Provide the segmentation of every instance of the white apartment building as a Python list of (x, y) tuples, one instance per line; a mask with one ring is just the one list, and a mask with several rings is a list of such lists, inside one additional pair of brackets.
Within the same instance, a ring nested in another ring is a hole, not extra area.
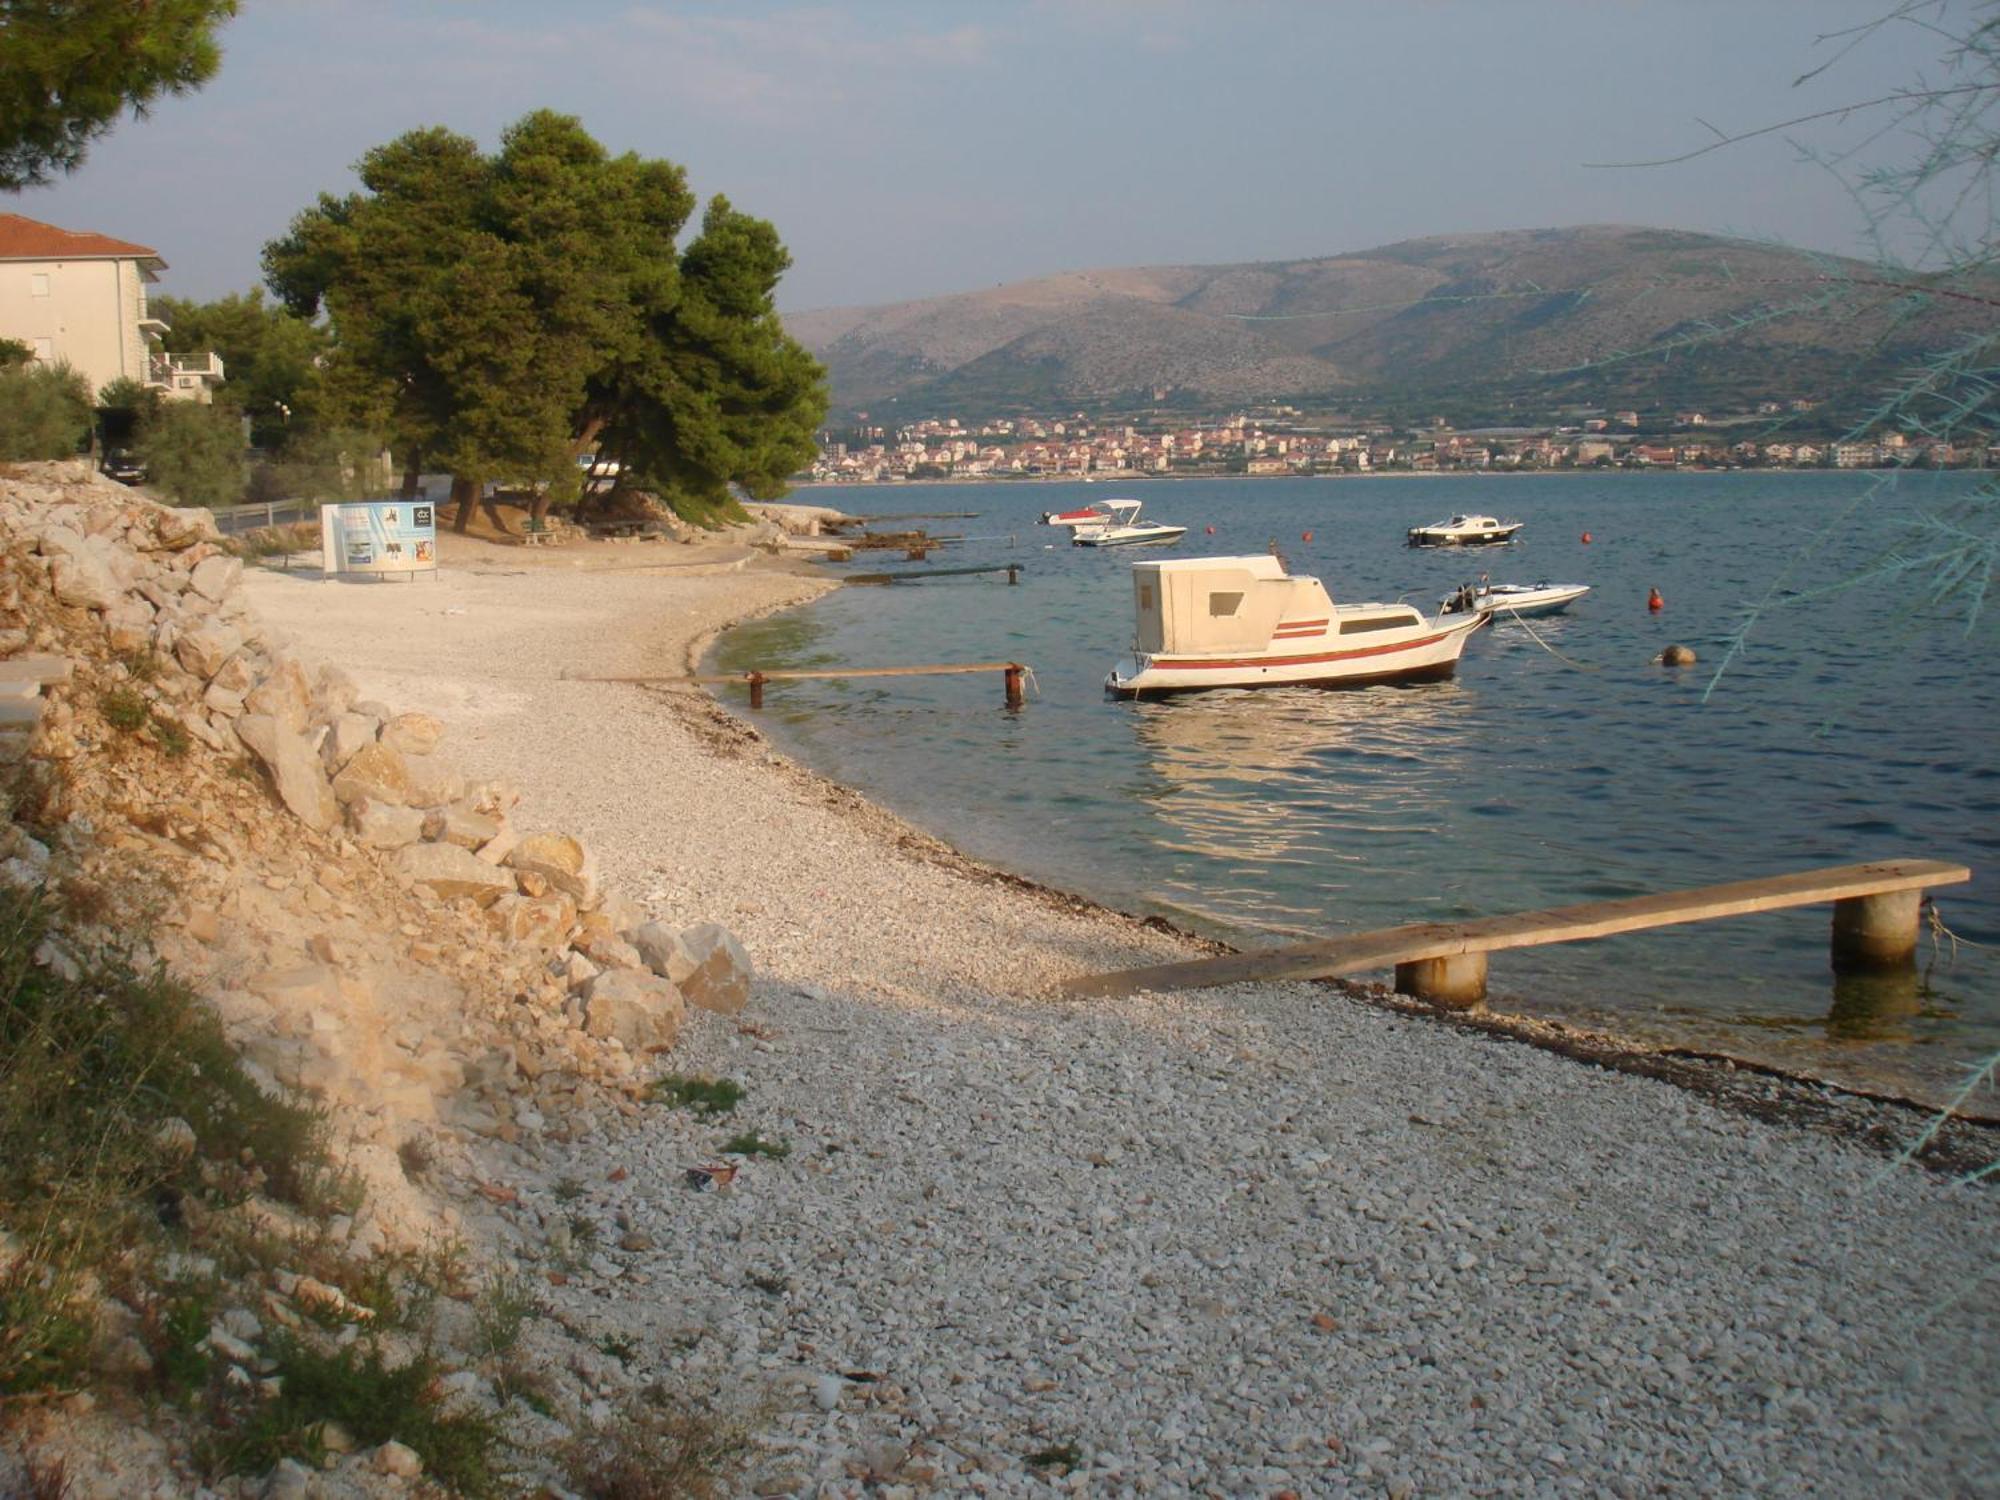
[(84, 376), (94, 397), (115, 379), (129, 378), (156, 389), (169, 398), (207, 402), (224, 375), (222, 360), (216, 354), (168, 355), (159, 348), (159, 337), (169, 326), (148, 313), (146, 289), (167, 265), (153, 249), (93, 233), (66, 230), (13, 214), (0, 214), (0, 336), (25, 344), (39, 362), (67, 362)]

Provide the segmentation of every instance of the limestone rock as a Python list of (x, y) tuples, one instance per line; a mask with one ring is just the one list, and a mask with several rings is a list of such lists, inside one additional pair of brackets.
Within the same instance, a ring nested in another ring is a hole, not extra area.
[(330, 775), (337, 776), (362, 749), (376, 740), (379, 727), (378, 721), (369, 716), (342, 710), (331, 716), (328, 733), (321, 746), (321, 755)]
[(268, 767), (282, 801), (300, 820), (321, 833), (332, 827), (338, 813), (334, 794), (328, 785), (319, 762), (305, 738), (269, 715), (247, 714), (236, 721), (236, 734)]
[[(412, 805), (426, 807), (440, 806), (458, 800), (464, 793), (464, 778), (455, 768), (440, 758), (430, 754), (402, 754), (406, 788), (406, 800)], [(382, 748), (396, 754), (384, 740)]]
[(313, 708), (315, 717), (329, 721), (351, 710), (360, 690), (354, 680), (343, 668), (330, 664), (322, 666), (318, 674), (313, 695)]
[(510, 944), (552, 949), (563, 944), (576, 920), (576, 904), (565, 894), (555, 893), (539, 898), (529, 898), (518, 894), (503, 896), (488, 910), (488, 918), (502, 939)]
[(497, 820), (475, 811), (461, 801), (442, 809), (439, 837), (443, 840), (473, 850), (483, 849), (498, 837), (502, 827)]
[(427, 755), (433, 752), (444, 734), (445, 725), (432, 715), (408, 711), (389, 719), (382, 727), (381, 738), (384, 743), (406, 755)]
[(675, 980), (689, 1003), (714, 1013), (733, 1015), (742, 1011), (748, 1001), (752, 972), (751, 961), (733, 934), (720, 924), (710, 922), (696, 925), (679, 934), (679, 945), (693, 966), (685, 976)]
[(219, 554), (206, 558), (195, 566), (190, 574), (189, 585), (193, 591), (214, 602), (221, 602), (239, 590), (242, 573), (242, 562), (237, 558)]
[(352, 756), (333, 779), (333, 793), (342, 804), (363, 798), (399, 805), (408, 805), (411, 800), (408, 773), (402, 756), (378, 741), (364, 746)]
[(585, 908), (594, 905), (598, 894), (596, 859), (581, 841), (562, 834), (544, 833), (524, 837), (506, 857), (505, 865), (518, 871), (540, 875), (554, 888), (569, 895)]
[(674, 1045), (685, 1013), (682, 994), (667, 980), (641, 970), (617, 969), (604, 972), (588, 983), (584, 996), (585, 1030), (591, 1036), (617, 1039), (632, 1053)]
[(213, 513), (205, 508), (178, 508), (162, 507), (157, 513), (156, 534), (162, 548), (179, 552), (203, 542), (220, 542), (220, 532)]
[(278, 663), (269, 674), (248, 693), (244, 703), (249, 712), (271, 715), (296, 733), (304, 734), (311, 721), (311, 689), (303, 670), (295, 660), (287, 658)]
[(119, 598), (120, 592), (115, 576), (102, 561), (87, 553), (58, 555), (50, 559), (50, 579), (56, 597), (63, 603), (99, 610), (109, 609)]
[(211, 620), (178, 629), (174, 638), (173, 651), (182, 666), (205, 681), (213, 677), (244, 643), (240, 633), (226, 625)]
[(449, 843), (414, 843), (400, 850), (393, 863), (397, 874), (409, 883), (425, 886), (447, 901), (465, 895), (484, 907), (514, 892), (513, 878), (476, 858), (471, 852)]
[(363, 798), (347, 804), (348, 821), (357, 842), (367, 847), (383, 849), (398, 849), (418, 842), (422, 835), (425, 818), (420, 810)]

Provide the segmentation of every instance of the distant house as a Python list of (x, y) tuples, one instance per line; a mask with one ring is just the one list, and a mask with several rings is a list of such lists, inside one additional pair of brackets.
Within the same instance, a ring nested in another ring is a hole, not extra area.
[(26, 344), (40, 363), (66, 362), (84, 376), (94, 396), (115, 379), (130, 379), (172, 398), (207, 403), (224, 377), (223, 363), (216, 354), (168, 355), (158, 345), (168, 325), (148, 312), (146, 288), (167, 265), (154, 249), (94, 233), (65, 230), (14, 214), (0, 214), (0, 336)]

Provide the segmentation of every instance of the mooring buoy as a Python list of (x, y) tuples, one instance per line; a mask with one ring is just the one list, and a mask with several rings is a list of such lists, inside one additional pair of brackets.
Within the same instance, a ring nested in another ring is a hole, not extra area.
[(1647, 604), (1649, 611), (1658, 612), (1664, 609), (1664, 599), (1657, 587), (1650, 589)]
[(1697, 659), (1696, 654), (1692, 648), (1681, 644), (1672, 644), (1664, 649), (1658, 659), (1662, 664), (1670, 666), (1681, 666), (1694, 664)]

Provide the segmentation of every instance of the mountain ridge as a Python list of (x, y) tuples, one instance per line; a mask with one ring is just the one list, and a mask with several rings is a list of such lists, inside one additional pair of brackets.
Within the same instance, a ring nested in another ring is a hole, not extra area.
[(1214, 407), (1273, 400), (1318, 405), (1452, 398), (1492, 405), (1748, 396), (1824, 396), (1849, 384), (1872, 383), (1990, 320), (1990, 313), (1958, 303), (1919, 305), (1904, 286), (1883, 286), (1882, 268), (1848, 258), (1684, 230), (1615, 224), (1430, 236), (1334, 256), (1211, 265), (1160, 265), (1062, 272), (997, 287), (869, 307), (821, 309), (787, 316), (787, 328), (829, 366), (836, 410), (853, 413), (892, 401), (900, 415), (1162, 406)]

